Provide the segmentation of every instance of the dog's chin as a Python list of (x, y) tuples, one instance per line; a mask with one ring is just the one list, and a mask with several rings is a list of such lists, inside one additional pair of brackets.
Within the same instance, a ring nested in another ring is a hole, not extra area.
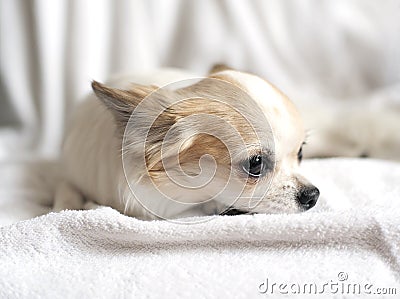
[(244, 208), (243, 206), (237, 207), (233, 206), (220, 213), (220, 215), (227, 215), (231, 216), (238, 215), (242, 215), (265, 214), (293, 214), (302, 213), (308, 210), (295, 203), (288, 206), (286, 205), (266, 207), (255, 207), (250, 209), (248, 208)]
[(248, 215), (255, 214), (250, 211), (242, 210), (240, 209), (230, 208), (225, 211), (219, 214), (222, 215), (232, 216), (241, 215)]
[(301, 213), (307, 211), (307, 209), (301, 208), (300, 207), (296, 209), (276, 209), (268, 211), (268, 210), (260, 212), (261, 211), (256, 212), (253, 210), (238, 209), (234, 208), (230, 208), (219, 214), (222, 215), (234, 216), (239, 215), (244, 215), (265, 214), (294, 214)]

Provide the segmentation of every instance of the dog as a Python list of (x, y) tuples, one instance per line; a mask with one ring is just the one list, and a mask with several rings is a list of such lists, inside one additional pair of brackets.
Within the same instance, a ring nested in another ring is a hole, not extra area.
[(302, 120), (295, 106), (281, 91), (265, 80), (252, 74), (235, 70), (222, 65), (215, 65), (204, 78), (196, 78), (176, 70), (162, 70), (141, 76), (115, 78), (106, 84), (92, 81), (93, 93), (79, 105), (71, 119), (63, 145), (61, 165), (64, 177), (56, 189), (54, 210), (89, 208), (98, 205), (110, 206), (124, 214), (142, 219), (171, 219), (189, 216), (250, 214), (255, 213), (299, 213), (310, 209), (318, 202), (319, 190), (302, 175), (300, 169), (305, 141), (305, 132)]

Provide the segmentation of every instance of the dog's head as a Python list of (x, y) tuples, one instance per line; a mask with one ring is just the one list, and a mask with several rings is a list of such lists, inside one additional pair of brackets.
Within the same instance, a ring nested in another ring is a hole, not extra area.
[(184, 87), (172, 89), (133, 84), (130, 90), (113, 89), (96, 82), (92, 84), (95, 93), (111, 110), (123, 136), (124, 154), (124, 164), (128, 182), (137, 184), (133, 188), (152, 191), (142, 193), (152, 197), (152, 203), (167, 197), (184, 204), (203, 204), (210, 201), (217, 203), (218, 213), (288, 213), (305, 211), (314, 206), (319, 196), (319, 191), (299, 173), (305, 134), (303, 125), (297, 109), (287, 97), (268, 82), (254, 75), (218, 66), (211, 71), (208, 77)]

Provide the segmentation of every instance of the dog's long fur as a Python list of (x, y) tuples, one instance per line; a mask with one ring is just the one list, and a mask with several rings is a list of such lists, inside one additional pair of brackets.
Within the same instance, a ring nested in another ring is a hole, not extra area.
[[(294, 105), (284, 94), (266, 81), (254, 75), (230, 69), (224, 66), (215, 66), (206, 78), (184, 87), (171, 90), (159, 90), (155, 85), (162, 86), (167, 83), (186, 79), (188, 74), (165, 70), (147, 76), (118, 78), (104, 85), (97, 82), (92, 83), (93, 92), (77, 109), (72, 119), (63, 145), (62, 164), (64, 179), (57, 191), (54, 210), (79, 209), (89, 202), (110, 206), (128, 215), (144, 219), (165, 218), (219, 213), (227, 208), (252, 213), (302, 212), (306, 209), (299, 201), (299, 194), (304, 196), (304, 188), (313, 189), (314, 199), (318, 198), (318, 191), (300, 173), (299, 153), (305, 138), (303, 123)], [(271, 169), (262, 177), (256, 179), (243, 172), (243, 163), (255, 155), (268, 157)], [(151, 116), (155, 119), (147, 133), (143, 129)], [(212, 180), (199, 184), (211, 174)], [(163, 113), (152, 115), (161, 108)]]

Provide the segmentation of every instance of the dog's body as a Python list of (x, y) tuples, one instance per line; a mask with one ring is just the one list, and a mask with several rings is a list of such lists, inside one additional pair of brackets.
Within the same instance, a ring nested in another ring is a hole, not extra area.
[[(203, 215), (218, 214), (233, 207), (234, 211), (257, 213), (300, 212), (309, 209), (316, 203), (319, 193), (299, 172), (302, 145), (305, 137), (303, 125), (296, 109), (287, 97), (266, 81), (251, 74), (216, 67), (206, 79), (175, 91), (164, 91), (150, 104), (142, 104), (143, 98), (157, 91), (153, 85), (161, 86), (193, 76), (174, 70), (159, 71), (142, 76), (127, 76), (112, 80), (105, 86), (95, 82), (93, 88), (96, 94), (92, 94), (80, 105), (72, 119), (63, 145), (62, 164), (64, 179), (57, 190), (54, 210), (79, 209), (89, 202), (112, 207), (128, 215), (144, 219), (173, 218), (191, 215)], [(147, 136), (138, 131), (145, 126), (147, 114), (141, 119), (140, 112), (130, 120), (126, 118), (141, 105), (149, 111), (156, 109), (160, 99), (161, 105), (173, 107), (162, 112), (155, 121), (157, 128), (150, 129)], [(212, 180), (202, 185), (197, 183), (206, 174), (212, 173)], [(238, 136), (237, 140), (227, 132), (231, 128)], [(160, 155), (163, 145), (166, 149), (165, 160)], [(173, 131), (171, 141), (165, 141), (169, 131)], [(214, 157), (210, 160), (200, 160), (209, 155)], [(123, 135), (128, 148), (123, 149)], [(180, 183), (169, 176), (175, 174)], [(144, 144), (143, 158), (139, 154)], [(142, 84), (131, 87), (130, 82)], [(199, 115), (208, 119), (195, 119)], [(224, 124), (228, 124), (227, 129), (223, 129)], [(146, 137), (149, 143), (145, 144)]]

